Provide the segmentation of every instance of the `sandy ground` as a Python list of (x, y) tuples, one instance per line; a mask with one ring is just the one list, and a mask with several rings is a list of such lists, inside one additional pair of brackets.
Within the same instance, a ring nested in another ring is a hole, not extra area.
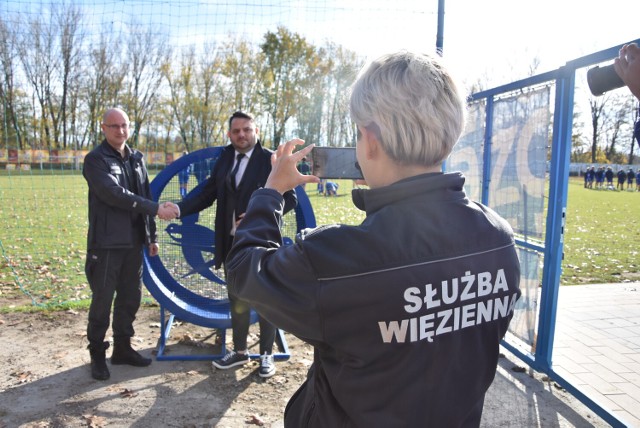
[[(264, 426), (269, 427), (282, 427), (283, 412), (287, 401), (303, 381), (313, 356), (312, 349), (291, 335), (285, 335), (291, 356), (288, 360), (277, 362), (278, 374), (267, 380), (258, 377), (256, 361), (244, 367), (222, 371), (212, 368), (210, 361), (179, 360), (165, 361), (154, 360), (150, 367), (111, 366), (111, 380), (99, 382), (91, 379), (85, 331), (87, 312), (68, 311), (63, 312), (30, 314), (18, 313), (0, 314), (0, 428), (29, 427), (179, 427), (187, 428)], [(602, 427), (609, 426), (579, 402), (539, 374), (519, 368), (522, 364), (511, 355), (501, 359), (495, 380), (486, 397), (482, 427)], [(220, 353), (220, 345), (216, 345), (211, 330), (185, 323), (173, 326), (165, 355), (191, 355)], [(154, 354), (160, 333), (159, 308), (144, 307), (139, 312), (135, 327), (134, 347), (147, 356)], [(249, 339), (253, 349), (257, 348), (256, 324)]]

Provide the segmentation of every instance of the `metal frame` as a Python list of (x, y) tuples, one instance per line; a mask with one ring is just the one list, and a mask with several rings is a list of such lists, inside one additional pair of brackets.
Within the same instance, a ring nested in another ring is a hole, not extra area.
[[(226, 331), (231, 325), (228, 299), (215, 300), (202, 297), (185, 288), (171, 276), (158, 257), (150, 258), (145, 249), (143, 267), (143, 282), (151, 294), (160, 303), (160, 321), (161, 329), (156, 351), (156, 360), (213, 360), (222, 358), (226, 353)], [(175, 355), (167, 355), (167, 344), (176, 316), (182, 321), (193, 324), (222, 331), (222, 352), (217, 354)], [(160, 172), (150, 184), (154, 200), (158, 201), (165, 187), (176, 174), (193, 162), (216, 158), (222, 153), (223, 147), (210, 147), (193, 152), (178, 159)], [(315, 227), (315, 217), (309, 200), (304, 190), (298, 186), (296, 193), (298, 204), (295, 209), (296, 227), (297, 232), (306, 227)], [(280, 352), (273, 354), (275, 360), (286, 360), (290, 358), (288, 345), (282, 330), (276, 329), (276, 343)], [(250, 323), (258, 322), (258, 314), (252, 310)], [(192, 191), (197, 192), (202, 190), (204, 180)], [(250, 358), (258, 358), (260, 354), (250, 354)]]
[[(511, 344), (507, 339), (502, 342), (507, 349), (535, 370), (546, 374), (613, 427), (624, 427), (629, 426), (602, 404), (582, 391), (561, 375), (554, 371), (552, 362), (560, 279), (562, 269), (564, 234), (568, 188), (575, 82), (575, 73), (577, 69), (597, 64), (615, 58), (622, 44), (566, 63), (566, 65), (556, 70), (474, 94), (469, 98), (473, 101), (486, 99), (486, 129), (484, 147), (482, 202), (486, 204), (488, 200), (491, 160), (491, 141), (494, 98), (499, 95), (555, 80), (556, 86), (550, 171), (549, 199), (547, 211), (546, 230), (544, 247), (520, 240), (515, 240), (518, 245), (543, 253), (544, 261), (542, 276), (542, 285), (535, 354), (531, 355), (515, 342)], [(640, 38), (634, 41), (640, 44)]]
[[(220, 345), (223, 352), (215, 354), (199, 354), (179, 355), (181, 354), (169, 355), (165, 355), (167, 340), (170, 336), (171, 329), (175, 320), (175, 314), (171, 313), (166, 307), (160, 306), (160, 319), (161, 331), (156, 350), (156, 359), (160, 361), (185, 360), (215, 360), (223, 358), (226, 354), (226, 329), (221, 328), (217, 330), (222, 332)], [(280, 361), (288, 360), (290, 356), (288, 345), (284, 333), (281, 329), (276, 329), (276, 343), (281, 352), (273, 354), (274, 359)], [(249, 353), (250, 358), (255, 359), (259, 358), (261, 354)]]

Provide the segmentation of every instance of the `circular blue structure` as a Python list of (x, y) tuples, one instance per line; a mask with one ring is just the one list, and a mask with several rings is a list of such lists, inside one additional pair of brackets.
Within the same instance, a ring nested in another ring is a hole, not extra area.
[[(213, 229), (216, 206), (215, 202), (210, 208), (186, 217), (169, 221), (157, 220), (160, 251), (158, 257), (149, 257), (145, 250), (143, 280), (148, 290), (161, 306), (161, 310), (166, 310), (179, 319), (192, 324), (219, 329), (231, 328), (229, 305), (223, 271), (214, 270), (214, 251), (215, 233)], [(160, 172), (151, 183), (151, 189), (154, 200), (179, 202), (183, 198), (201, 192), (208, 177), (215, 167), (224, 147), (213, 147), (196, 151), (177, 159)], [(315, 217), (309, 200), (304, 190), (300, 186), (296, 190), (299, 205), (283, 218), (283, 233), (285, 245), (291, 244), (296, 233), (304, 228), (315, 227)], [(257, 322), (257, 315), (252, 311), (252, 323)], [(188, 169), (189, 175), (184, 174)]]

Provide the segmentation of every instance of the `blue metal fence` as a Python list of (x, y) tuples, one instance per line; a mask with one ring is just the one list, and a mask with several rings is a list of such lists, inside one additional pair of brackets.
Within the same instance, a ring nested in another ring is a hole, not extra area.
[(495, 133), (493, 128), (496, 118), (496, 101), (510, 94), (519, 93), (541, 85), (547, 85), (555, 87), (549, 177), (548, 200), (546, 215), (546, 223), (543, 240), (539, 243), (519, 236), (517, 240), (518, 245), (527, 251), (537, 252), (544, 262), (540, 281), (542, 285), (538, 309), (537, 328), (530, 348), (533, 352), (527, 350), (527, 345), (511, 338), (504, 341), (505, 347), (535, 370), (546, 374), (614, 427), (625, 427), (625, 423), (614, 415), (611, 411), (574, 385), (570, 381), (553, 370), (553, 352), (559, 289), (563, 255), (563, 245), (571, 151), (574, 101), (576, 86), (576, 71), (615, 58), (622, 44), (568, 62), (559, 69), (474, 94), (470, 98), (471, 103), (482, 103), (485, 109), (484, 138), (481, 149), (482, 154), (481, 201), (491, 206), (492, 177), (495, 161), (492, 157)]

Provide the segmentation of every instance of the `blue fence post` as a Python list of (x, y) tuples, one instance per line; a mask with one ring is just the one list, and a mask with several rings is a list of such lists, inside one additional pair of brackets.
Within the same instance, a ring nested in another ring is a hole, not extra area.
[(545, 245), (539, 320), (535, 357), (536, 366), (547, 372), (551, 369), (559, 287), (563, 254), (563, 246), (571, 146), (575, 76), (575, 69), (560, 68), (556, 82), (556, 89), (550, 169), (549, 199), (546, 226), (546, 245)]

